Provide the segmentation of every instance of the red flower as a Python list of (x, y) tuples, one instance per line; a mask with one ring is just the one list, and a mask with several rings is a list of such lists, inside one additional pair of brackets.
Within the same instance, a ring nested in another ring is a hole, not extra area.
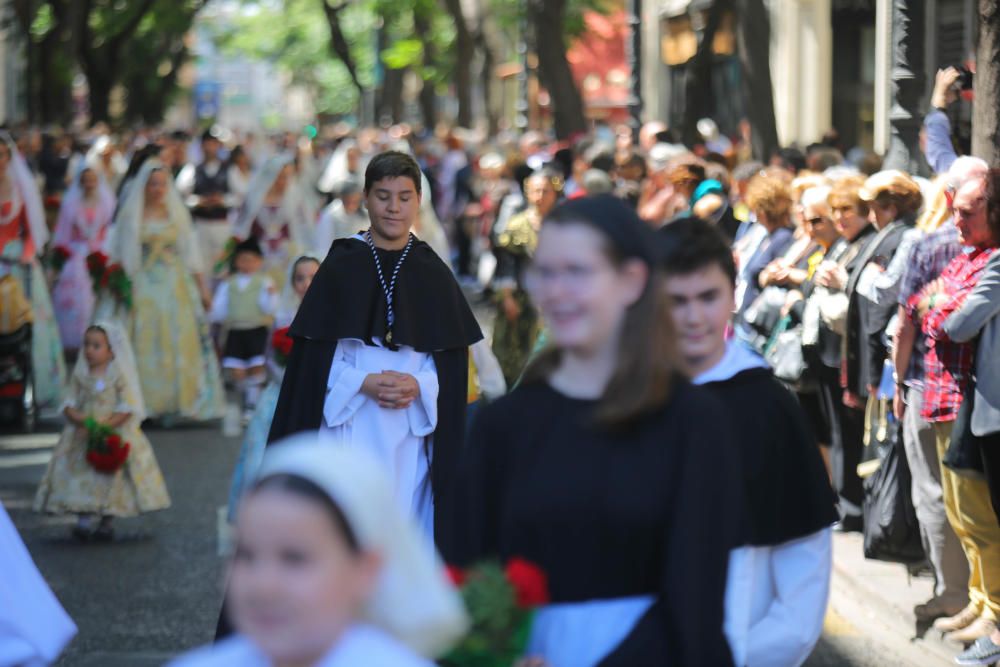
[(513, 558), (508, 561), (505, 571), (507, 578), (515, 589), (516, 593), (518, 606), (525, 608), (539, 606), (547, 603), (549, 599), (547, 576), (538, 566), (526, 560), (519, 558)]
[(281, 355), (286, 358), (290, 355), (293, 345), (293, 340), (289, 335), (289, 327), (286, 327), (275, 330), (272, 336), (272, 347)]
[(449, 579), (455, 587), (460, 587), (466, 582), (466, 573), (461, 569), (455, 566), (450, 565), (446, 565), (446, 573)]
[(113, 449), (118, 449), (122, 443), (121, 438), (118, 434), (114, 434), (107, 437), (106, 444)]

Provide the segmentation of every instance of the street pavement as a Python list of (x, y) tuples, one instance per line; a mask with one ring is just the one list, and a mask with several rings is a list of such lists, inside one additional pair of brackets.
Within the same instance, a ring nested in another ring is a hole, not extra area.
[(239, 440), (222, 438), (220, 428), (180, 428), (147, 431), (162, 469), (174, 504), (167, 510), (116, 522), (116, 540), (109, 544), (79, 544), (68, 535), (74, 518), (40, 516), (30, 511), (32, 497), (58, 435), (0, 436), (0, 498), (12, 517), (43, 575), (81, 630), (58, 665), (89, 667), (142, 667), (160, 665), (177, 652), (212, 640), (222, 594), (222, 559), (217, 556), (217, 508), (226, 503), (231, 471), (239, 449)]
[[(116, 523), (116, 540), (109, 544), (78, 544), (68, 535), (74, 519), (40, 516), (30, 511), (32, 497), (58, 435), (54, 430), (36, 435), (0, 436), (0, 496), (47, 581), (81, 630), (58, 664), (70, 667), (149, 667), (160, 665), (176, 653), (212, 640), (222, 593), (223, 562), (218, 555), (219, 537), (218, 509), (226, 503), (231, 472), (239, 447), (239, 439), (223, 438), (218, 427), (147, 431), (165, 476), (174, 504), (168, 510)], [(913, 640), (913, 626), (906, 610), (929, 594), (930, 581), (908, 578), (901, 566), (863, 561), (858, 535), (836, 536), (833, 588), (823, 636), (806, 667), (932, 667), (947, 665), (955, 651), (931, 641)]]

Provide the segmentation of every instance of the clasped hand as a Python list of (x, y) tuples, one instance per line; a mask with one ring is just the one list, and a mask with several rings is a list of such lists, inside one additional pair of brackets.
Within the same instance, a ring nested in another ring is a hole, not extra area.
[(390, 409), (404, 409), (410, 406), (420, 395), (420, 389), (417, 380), (411, 375), (394, 371), (384, 371), (380, 373), (374, 373), (367, 376), (361, 388), (362, 393), (377, 402), (380, 407)]

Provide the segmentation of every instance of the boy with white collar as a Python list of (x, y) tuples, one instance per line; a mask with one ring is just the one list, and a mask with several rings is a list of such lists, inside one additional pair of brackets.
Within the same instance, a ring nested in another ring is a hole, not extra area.
[(725, 627), (736, 665), (753, 667), (802, 665), (821, 634), (827, 602), (831, 564), (831, 525), (836, 521), (835, 500), (819, 452), (795, 397), (776, 380), (763, 359), (739, 342), (725, 339), (735, 307), (735, 266), (730, 245), (714, 226), (693, 217), (673, 222), (663, 228), (665, 283), (681, 360), (695, 383), (709, 386), (725, 403), (743, 454), (746, 503), (743, 545), (731, 552), (726, 599)]

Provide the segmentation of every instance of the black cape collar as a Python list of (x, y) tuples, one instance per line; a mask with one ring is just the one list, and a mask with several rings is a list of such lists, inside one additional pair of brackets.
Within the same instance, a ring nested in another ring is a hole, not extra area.
[(774, 546), (809, 535), (832, 525), (838, 518), (835, 507), (836, 497), (831, 488), (815, 439), (811, 434), (804, 414), (795, 397), (777, 381), (768, 368), (749, 368), (736, 373), (728, 379), (705, 383), (724, 403), (741, 453), (746, 496), (743, 543), (752, 546)]
[[(373, 260), (371, 249), (364, 240), (349, 238), (335, 241), (306, 294), (290, 330), (291, 336), (334, 343), (352, 337), (373, 345), (373, 338), (385, 339), (387, 302)], [(393, 346), (407, 346), (424, 353), (466, 347), (482, 339), (482, 333), (464, 295), (450, 270), (425, 242), (416, 240), (400, 269), (393, 299), (395, 318), (393, 329)], [(403, 251), (376, 250), (387, 279)]]

